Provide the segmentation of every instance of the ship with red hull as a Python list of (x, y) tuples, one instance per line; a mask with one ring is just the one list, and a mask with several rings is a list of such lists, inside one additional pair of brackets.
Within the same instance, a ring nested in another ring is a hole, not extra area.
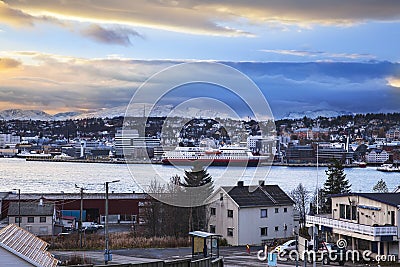
[(162, 158), (162, 163), (168, 165), (176, 165), (191, 166), (195, 164), (199, 164), (205, 166), (233, 166), (256, 167), (260, 164), (268, 161), (269, 157), (265, 156), (253, 155), (251, 151), (246, 147), (232, 146), (228, 146), (217, 149), (213, 149), (201, 147), (178, 147), (174, 150), (165, 152)]

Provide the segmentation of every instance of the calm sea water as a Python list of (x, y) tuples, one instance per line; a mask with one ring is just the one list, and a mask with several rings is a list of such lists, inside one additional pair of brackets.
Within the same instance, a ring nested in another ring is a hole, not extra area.
[[(104, 192), (104, 183), (108, 181), (119, 180), (121, 181), (110, 185), (110, 191), (123, 192), (141, 191), (149, 185), (151, 181), (157, 178), (167, 180), (174, 175), (183, 176), (184, 168), (177, 168), (173, 166), (142, 164), (127, 165), (121, 164), (80, 163), (48, 162), (35, 162), (12, 158), (1, 158), (0, 163), (0, 192), (12, 191), (12, 189), (19, 188), (24, 192), (48, 193), (53, 192), (78, 192), (74, 185), (86, 187), (88, 192)], [(314, 190), (317, 183), (317, 171), (315, 167), (273, 167), (250, 168), (230, 167), (209, 167), (208, 171), (214, 179), (217, 186), (222, 185), (227, 186), (236, 184), (238, 180), (243, 180), (247, 183), (255, 184), (260, 180), (265, 180), (267, 184), (277, 184), (288, 193), (301, 182), (310, 190)], [(369, 192), (379, 179), (383, 179), (387, 184), (391, 192), (400, 184), (400, 173), (385, 173), (377, 171), (375, 167), (369, 167), (364, 169), (358, 168), (349, 168), (344, 170), (352, 186), (352, 192)], [(325, 167), (320, 167), (318, 171), (318, 182), (321, 187), (326, 179)]]

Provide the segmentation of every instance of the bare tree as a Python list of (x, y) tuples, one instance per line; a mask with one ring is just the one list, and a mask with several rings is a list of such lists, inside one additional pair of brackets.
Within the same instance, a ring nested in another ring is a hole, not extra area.
[(377, 184), (374, 185), (373, 190), (374, 192), (383, 193), (387, 193), (389, 191), (386, 183), (383, 179), (382, 179), (378, 181)]
[(161, 236), (163, 231), (163, 217), (164, 219), (163, 210), (163, 203), (159, 202), (156, 196), (165, 192), (165, 186), (161, 185), (157, 180), (153, 180), (150, 184), (148, 191), (149, 195), (148, 200), (144, 203), (143, 210), (143, 218), (145, 222), (146, 226), (146, 235), (151, 236)]
[(307, 190), (302, 184), (303, 183), (299, 183), (297, 187), (290, 192), (290, 196), (291, 196), (295, 203), (295, 208), (300, 214), (300, 225), (305, 225), (305, 219), (308, 208), (308, 204), (310, 200), (310, 191)]
[(179, 195), (179, 188), (175, 182), (179, 181), (179, 176), (173, 176), (169, 184), (162, 185), (155, 180), (152, 181), (148, 189), (149, 199), (143, 207), (143, 217), (146, 223), (145, 231), (147, 236), (173, 236), (178, 237), (187, 236), (189, 229), (189, 209), (187, 208), (170, 205), (162, 202), (159, 200), (168, 200), (169, 197), (173, 198)]

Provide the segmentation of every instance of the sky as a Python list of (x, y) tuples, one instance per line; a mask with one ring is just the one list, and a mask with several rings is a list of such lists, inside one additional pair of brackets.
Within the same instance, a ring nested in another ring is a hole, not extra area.
[[(350, 113), (383, 112), (400, 112), (400, 0), (251, 0), (247, 1), (201, 0), (113, 0), (0, 0), (0, 110), (14, 108), (43, 110), (51, 114), (69, 111), (90, 111), (98, 109), (126, 106), (145, 81), (166, 68), (187, 62), (218, 62), (238, 70), (249, 77), (259, 88), (268, 102), (275, 117), (284, 117), (296, 112), (327, 111)], [(199, 91), (203, 92), (205, 97), (216, 97), (217, 91), (207, 95), (214, 87), (202, 88), (197, 85), (186, 89), (189, 96), (200, 97)], [(234, 107), (238, 101), (229, 102), (232, 98), (217, 97)], [(179, 104), (179, 97), (169, 97), (175, 106)]]

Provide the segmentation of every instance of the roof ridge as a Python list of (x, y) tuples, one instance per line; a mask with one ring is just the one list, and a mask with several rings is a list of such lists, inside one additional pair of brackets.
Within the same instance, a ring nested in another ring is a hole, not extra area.
[[(47, 250), (49, 244), (43, 240), (37, 237), (28, 231), (14, 224), (10, 224), (4, 228), (0, 230), (0, 235), (3, 235), (3, 238), (0, 238), (0, 246), (12, 253), (18, 257), (36, 266), (52, 267), (57, 265), (58, 260), (53, 257)], [(8, 234), (11, 234), (12, 236), (11, 240), (9, 240)], [(8, 238), (4, 238), (5, 235)]]
[(268, 192), (263, 188), (264, 187), (260, 185), (259, 187), (262, 192), (269, 198), (270, 198), (270, 199), (274, 204), (278, 204), (279, 202), (272, 197), (269, 193), (270, 192)]

